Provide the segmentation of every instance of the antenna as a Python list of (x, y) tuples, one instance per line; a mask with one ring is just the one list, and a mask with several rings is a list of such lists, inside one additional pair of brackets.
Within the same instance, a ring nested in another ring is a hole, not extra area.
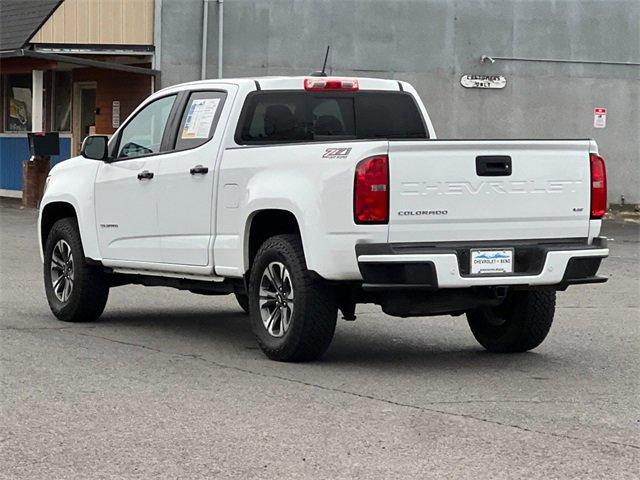
[(327, 76), (326, 71), (325, 73), (329, 53), (330, 49), (330, 45), (327, 45), (323, 66), (321, 71), (316, 71), (311, 74), (311, 76), (318, 77), (325, 77)]
[(330, 45), (327, 45), (327, 47), (323, 64), (322, 71), (323, 76), (327, 76), (326, 75), (325, 71), (329, 53), (330, 49)]

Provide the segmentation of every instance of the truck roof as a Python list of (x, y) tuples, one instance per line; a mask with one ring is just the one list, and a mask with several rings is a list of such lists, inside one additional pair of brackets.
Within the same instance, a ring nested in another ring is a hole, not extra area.
[(159, 91), (178, 90), (184, 90), (196, 87), (202, 87), (213, 86), (223, 84), (258, 87), (264, 90), (304, 90), (304, 85), (305, 79), (324, 80), (339, 80), (350, 81), (357, 80), (359, 90), (377, 90), (394, 91), (403, 90), (407, 84), (397, 80), (361, 77), (336, 76), (318, 77), (309, 75), (305, 76), (270, 76), (238, 78), (209, 79), (190, 82), (174, 85)]

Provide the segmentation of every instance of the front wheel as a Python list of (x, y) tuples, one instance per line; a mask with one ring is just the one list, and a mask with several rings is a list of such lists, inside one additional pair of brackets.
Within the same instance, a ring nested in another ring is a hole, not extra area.
[(334, 293), (323, 281), (307, 269), (300, 237), (293, 235), (277, 235), (266, 240), (257, 253), (251, 270), (249, 286), (249, 303), (252, 328), (259, 344), (264, 353), (273, 360), (294, 362), (314, 360), (322, 356), (331, 343), (335, 330), (337, 314), (337, 305)]
[(468, 323), (475, 338), (483, 347), (489, 351), (497, 353), (511, 353), (528, 351), (540, 345), (546, 337), (551, 327), (555, 312), (556, 292), (552, 290), (532, 290), (528, 291), (511, 291), (501, 305), (494, 307), (483, 307), (479, 309), (467, 312)]
[(44, 249), (44, 280), (46, 296), (51, 310), (58, 319), (67, 322), (88, 322), (96, 320), (102, 314), (108, 298), (109, 287), (104, 274), (100, 269), (87, 263), (84, 254), (76, 220), (72, 218), (64, 218), (54, 224), (47, 238)]

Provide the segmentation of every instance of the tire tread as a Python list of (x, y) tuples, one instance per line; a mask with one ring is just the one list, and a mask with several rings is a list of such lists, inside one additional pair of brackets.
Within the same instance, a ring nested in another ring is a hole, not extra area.
[(524, 292), (517, 292), (513, 300), (516, 304), (513, 313), (505, 319), (509, 323), (504, 327), (493, 328), (488, 324), (486, 316), (493, 313), (478, 311), (467, 312), (468, 323), (476, 340), (489, 351), (497, 353), (509, 353), (524, 352), (535, 348), (541, 344), (548, 334), (552, 325), (555, 313), (556, 295), (555, 290), (533, 290)]
[[(52, 311), (59, 320), (67, 322), (89, 322), (97, 320), (103, 312), (108, 298), (109, 286), (104, 273), (94, 266), (87, 263), (84, 254), (76, 218), (68, 217), (59, 220), (54, 224), (48, 236), (45, 246), (45, 259), (43, 272), (47, 297)], [(64, 306), (58, 300), (50, 287), (50, 258), (53, 245), (60, 239), (65, 239), (71, 246), (74, 257), (74, 273), (75, 279), (70, 300)]]
[[(256, 335), (260, 347), (269, 358), (276, 360), (295, 362), (308, 361), (317, 359), (323, 355), (331, 343), (335, 330), (337, 314), (337, 305), (333, 291), (311, 273), (307, 268), (301, 241), (299, 235), (289, 234), (275, 236), (267, 239), (259, 249), (256, 255), (255, 265), (259, 265), (259, 259), (271, 251), (277, 251), (283, 254), (288, 261), (291, 274), (303, 280), (294, 285), (295, 295), (300, 295), (304, 297), (304, 314), (302, 318), (302, 325), (297, 328), (293, 328), (287, 341), (276, 347), (271, 346), (264, 342), (260, 335)], [(258, 311), (251, 311), (254, 328), (261, 328), (261, 319)], [(254, 286), (262, 272), (254, 268), (251, 273), (251, 285)]]

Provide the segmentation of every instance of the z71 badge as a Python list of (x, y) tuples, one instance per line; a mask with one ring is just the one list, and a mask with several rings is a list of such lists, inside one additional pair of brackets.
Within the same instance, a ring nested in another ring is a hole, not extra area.
[(336, 158), (340, 159), (347, 158), (353, 148), (327, 148), (322, 158)]

